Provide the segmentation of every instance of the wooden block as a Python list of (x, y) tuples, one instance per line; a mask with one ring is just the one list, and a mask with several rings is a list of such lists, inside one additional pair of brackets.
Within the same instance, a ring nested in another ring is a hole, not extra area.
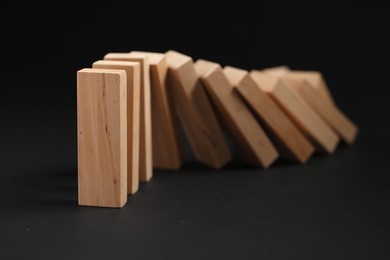
[(278, 157), (278, 153), (265, 133), (245, 104), (228, 80), (224, 74), (221, 68), (218, 64), (203, 60), (198, 60), (195, 64), (195, 68), (215, 106), (219, 113), (225, 126), (229, 131), (238, 148), (246, 160), (253, 164), (258, 166), (267, 167), (275, 161)]
[(339, 141), (338, 137), (332, 130), (304, 100), (300, 96), (287, 81), (283, 79), (279, 79), (258, 71), (252, 71), (250, 75), (257, 85), (259, 87), (265, 92), (272, 97), (283, 110), (313, 144), (314, 144), (318, 151), (324, 151), (330, 154), (334, 152)]
[(152, 132), (153, 154), (153, 167), (163, 169), (176, 170), (181, 167), (183, 160), (183, 152), (181, 146), (181, 140), (179, 132), (177, 119), (174, 113), (170, 94), (171, 90), (168, 89), (167, 78), (168, 66), (165, 55), (160, 53), (144, 52), (133, 52), (132, 53), (144, 55), (148, 56), (150, 67), (151, 90), (152, 118)]
[(287, 74), (290, 70), (288, 66), (277, 66), (279, 67), (274, 67), (263, 69), (262, 71), (270, 75), (278, 77), (281, 77)]
[(247, 101), (268, 131), (273, 139), (274, 143), (278, 148), (281, 154), (284, 158), (302, 163), (306, 162), (310, 157), (314, 151), (314, 147), (310, 143), (272, 99), (265, 91), (261, 89), (247, 71), (231, 67), (225, 67), (224, 72), (232, 84), (237, 87), (238, 90), (243, 97)]
[(322, 95), (326, 100), (332, 104), (335, 104), (328, 87), (321, 73), (317, 71), (305, 71), (291, 70), (286, 73), (287, 74), (280, 76), (284, 79), (290, 82), (295, 80), (299, 80), (300, 81), (305, 80), (309, 82), (312, 87)]
[(354, 141), (358, 133), (358, 129), (356, 125), (340, 110), (336, 106), (327, 101), (324, 96), (315, 91), (308, 81), (304, 80), (300, 82), (293, 82), (292, 86), (298, 91), (301, 96), (320, 116), (324, 121), (328, 123), (333, 130), (341, 137), (344, 142), (351, 145)]
[(146, 55), (135, 54), (129, 53), (108, 53), (104, 58), (104, 60), (115, 60), (124, 61), (139, 62), (141, 67), (141, 98), (140, 107), (141, 105), (140, 114), (140, 158), (139, 167), (140, 165), (139, 174), (140, 172), (139, 179), (140, 181), (145, 182), (149, 181), (152, 177), (153, 173), (152, 166), (152, 140), (151, 117), (151, 103), (150, 86), (149, 63), (148, 59)]
[(107, 207), (122, 207), (126, 203), (127, 197), (127, 146), (126, 73), (122, 70), (84, 69), (77, 72), (77, 110), (78, 132), (78, 191), (79, 205)]
[(127, 79), (127, 129), (127, 161), (128, 165), (127, 172), (127, 184), (128, 182), (127, 190), (129, 194), (133, 194), (138, 190), (139, 184), (139, 142), (140, 134), (139, 136), (140, 126), (140, 66), (138, 62), (115, 61), (101, 60), (93, 63), (93, 68), (108, 69), (117, 69), (126, 71)]
[(175, 106), (175, 110), (197, 160), (217, 169), (221, 167), (231, 160), (231, 154), (215, 115), (204, 89), (200, 82), (195, 70), (192, 58), (174, 51), (168, 51), (166, 54), (169, 70), (168, 75), (169, 81), (173, 88), (173, 94)]

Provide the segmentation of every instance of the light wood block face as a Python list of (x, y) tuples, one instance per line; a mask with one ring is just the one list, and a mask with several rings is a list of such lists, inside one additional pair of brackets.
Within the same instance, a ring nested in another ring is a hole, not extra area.
[(104, 58), (104, 60), (115, 60), (124, 61), (139, 62), (141, 67), (141, 82), (140, 123), (140, 152), (139, 159), (140, 157), (139, 168), (139, 180), (143, 182), (147, 182), (151, 179), (153, 174), (152, 166), (152, 140), (151, 117), (151, 103), (150, 84), (149, 63), (148, 59), (146, 55), (127, 53), (108, 53)]
[(127, 202), (127, 114), (126, 105), (127, 101), (126, 90), (126, 73), (122, 70), (84, 69), (77, 72), (77, 110), (78, 132), (78, 175), (79, 205), (106, 207), (121, 207)]
[(310, 143), (278, 106), (271, 97), (267, 94), (265, 90), (260, 87), (250, 74), (246, 71), (231, 67), (227, 67), (223, 70), (227, 76), (236, 87), (239, 92), (252, 108), (268, 131), (271, 135), (275, 144), (283, 157), (287, 159), (303, 163), (307, 161), (314, 151), (314, 147)]
[(168, 89), (167, 79), (168, 65), (165, 55), (161, 53), (143, 52), (131, 52), (134, 54), (146, 55), (148, 57), (150, 66), (151, 89), (152, 111), (152, 130), (153, 152), (153, 168), (176, 170), (180, 168), (183, 162), (183, 152), (182, 152), (180, 136), (178, 129), (178, 123), (175, 115), (173, 111), (172, 101), (170, 95), (172, 90)]
[(295, 82), (298, 84), (293, 85), (300, 95), (321, 117), (324, 121), (328, 123), (331, 127), (342, 139), (346, 143), (351, 145), (354, 141), (358, 133), (358, 129), (356, 125), (340, 110), (336, 106), (331, 104), (326, 100), (324, 96), (315, 91), (308, 81), (302, 81), (300, 82)]
[(231, 154), (215, 115), (204, 89), (196, 73), (192, 59), (185, 55), (169, 50), (166, 54), (169, 70), (168, 75), (170, 84), (173, 88), (173, 94), (175, 106), (175, 110), (197, 160), (217, 169), (221, 167), (231, 160)]
[(272, 76), (281, 77), (285, 75), (290, 71), (289, 67), (285, 66), (279, 66), (277, 67), (273, 67), (262, 70), (264, 72)]
[(247, 160), (252, 164), (266, 168), (272, 164), (278, 157), (278, 153), (264, 131), (253, 116), (226, 77), (223, 72), (221, 67), (215, 63), (203, 60), (198, 60), (195, 64), (195, 68), (204, 85), (220, 115), (222, 120), (243, 156)]
[(338, 136), (333, 131), (319, 116), (294, 89), (289, 83), (283, 79), (279, 79), (275, 77), (268, 76), (264, 73), (252, 70), (251, 75), (261, 89), (270, 95), (302, 132), (312, 143), (318, 151), (324, 151), (330, 154), (334, 152), (339, 141)]
[(126, 71), (127, 79), (127, 129), (127, 160), (128, 164), (127, 177), (128, 187), (127, 189), (129, 194), (133, 194), (138, 190), (139, 184), (139, 141), (140, 137), (139, 133), (140, 129), (140, 66), (138, 62), (117, 61), (101, 60), (93, 63), (93, 68), (108, 69), (117, 69)]
[(316, 71), (304, 71), (292, 70), (287, 73), (283, 75), (282, 74), (282, 78), (290, 82), (295, 80), (299, 80), (300, 81), (305, 80), (309, 82), (311, 86), (323, 96), (326, 100), (332, 104), (334, 104), (335, 103), (332, 97), (328, 87), (321, 73)]

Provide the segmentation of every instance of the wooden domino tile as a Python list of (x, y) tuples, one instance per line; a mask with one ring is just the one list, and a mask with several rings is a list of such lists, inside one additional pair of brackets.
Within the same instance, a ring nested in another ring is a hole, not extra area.
[(289, 118), (279, 107), (269, 95), (260, 87), (247, 71), (231, 67), (224, 67), (224, 73), (226, 74), (232, 85), (234, 85), (243, 97), (252, 108), (260, 120), (266, 128), (272, 137), (275, 145), (277, 146), (282, 156), (287, 159), (296, 161), (303, 163), (309, 159), (315, 149)]
[(278, 77), (281, 77), (285, 75), (290, 71), (289, 67), (285, 66), (277, 66), (279, 67), (274, 67), (263, 69), (262, 71), (270, 75)]
[(358, 129), (356, 125), (334, 104), (327, 102), (326, 98), (322, 95), (313, 89), (309, 82), (305, 80), (301, 81), (295, 81), (291, 82), (294, 88), (298, 91), (300, 95), (321, 117), (341, 138), (344, 142), (351, 145), (354, 141), (358, 133)]
[[(161, 53), (143, 52), (131, 52), (134, 53), (148, 56), (150, 67), (151, 89), (152, 113), (152, 132), (153, 154), (153, 168), (176, 170), (180, 168), (183, 162), (183, 153), (181, 145), (181, 138), (179, 132), (177, 119), (173, 111), (171, 96), (171, 91), (167, 83), (168, 64), (165, 55)], [(166, 152), (168, 148), (170, 152)]]
[(126, 105), (127, 101), (126, 90), (126, 72), (122, 70), (88, 69), (84, 69), (77, 72), (77, 108), (78, 142), (78, 187), (79, 205), (106, 207), (121, 207), (127, 202), (127, 116)]
[(260, 88), (272, 97), (283, 110), (315, 146), (318, 151), (323, 151), (329, 154), (333, 153), (335, 150), (339, 141), (339, 138), (333, 131), (319, 116), (293, 88), (289, 82), (283, 79), (279, 79), (266, 74), (266, 73), (259, 71), (252, 71), (251, 76)]
[(264, 131), (258, 123), (256, 119), (248, 109), (243, 101), (228, 80), (224, 74), (221, 67), (216, 63), (203, 60), (198, 60), (195, 64), (196, 71), (207, 91), (217, 109), (222, 120), (243, 156), (247, 160), (252, 164), (266, 168), (272, 164), (278, 157), (278, 153)]
[(140, 152), (139, 159), (140, 157), (139, 168), (139, 180), (143, 182), (147, 182), (151, 179), (153, 174), (152, 155), (152, 142), (151, 109), (150, 81), (149, 68), (149, 63), (148, 59), (146, 55), (139, 54), (125, 53), (108, 53), (104, 58), (104, 60), (117, 60), (126, 61), (139, 62), (141, 67), (141, 88), (140, 117)]
[(127, 79), (127, 129), (128, 133), (127, 144), (127, 152), (128, 170), (127, 177), (128, 187), (127, 189), (129, 194), (133, 194), (138, 191), (139, 183), (139, 143), (140, 133), (139, 135), (140, 127), (140, 66), (138, 62), (117, 61), (101, 60), (93, 63), (93, 68), (108, 69), (117, 69), (126, 71)]
[(174, 100), (175, 110), (197, 160), (217, 169), (220, 168), (230, 161), (232, 156), (216, 117), (205, 91), (196, 73), (192, 58), (174, 51), (168, 51), (166, 54), (168, 65), (168, 73), (169, 81), (172, 87)]

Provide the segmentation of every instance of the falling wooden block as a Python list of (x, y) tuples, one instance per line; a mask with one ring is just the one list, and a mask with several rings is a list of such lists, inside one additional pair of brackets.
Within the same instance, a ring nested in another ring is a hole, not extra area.
[(124, 61), (139, 62), (141, 67), (141, 98), (140, 107), (141, 105), (140, 114), (140, 145), (139, 180), (145, 182), (149, 181), (152, 177), (153, 173), (152, 166), (152, 140), (151, 117), (151, 103), (150, 86), (149, 63), (148, 59), (146, 55), (127, 53), (108, 53), (104, 58), (104, 60), (115, 60)]
[(303, 163), (309, 159), (315, 149), (310, 143), (278, 106), (258, 85), (247, 71), (231, 67), (225, 67), (224, 72), (233, 86), (236, 86), (238, 90), (243, 97), (247, 101), (268, 131), (273, 139), (274, 143), (278, 148), (282, 156), (287, 159), (297, 161)]
[(149, 60), (150, 68), (152, 111), (152, 132), (153, 154), (153, 167), (163, 169), (176, 170), (181, 167), (183, 160), (183, 152), (181, 146), (180, 135), (178, 129), (178, 123), (171, 104), (170, 94), (171, 90), (168, 89), (167, 79), (168, 66), (165, 55), (160, 53), (144, 52), (131, 52), (136, 54), (147, 55)]
[(285, 75), (290, 71), (289, 67), (285, 66), (277, 66), (279, 67), (274, 67), (263, 69), (262, 71), (270, 75), (278, 77), (281, 77)]
[(126, 72), (122, 70), (84, 69), (77, 72), (77, 110), (78, 132), (78, 187), (79, 205), (107, 207), (122, 207), (126, 203), (127, 197), (127, 117), (126, 104), (127, 100), (126, 91)]
[(206, 164), (214, 168), (220, 168), (231, 160), (231, 154), (215, 115), (204, 89), (201, 84), (195, 70), (192, 58), (174, 51), (168, 51), (166, 54), (169, 70), (168, 77), (173, 89), (173, 94), (175, 105), (175, 109), (181, 124), (188, 139), (191, 147), (197, 160)]
[(352, 144), (356, 137), (358, 130), (357, 126), (340, 110), (336, 106), (327, 101), (324, 96), (315, 91), (308, 81), (304, 80), (302, 81), (295, 81), (291, 82), (293, 87), (298, 91), (301, 96), (321, 117), (324, 121), (328, 123), (331, 128), (341, 137), (344, 142), (348, 144)]
[(252, 71), (250, 75), (257, 85), (259, 87), (276, 101), (277, 103), (313, 144), (314, 144), (318, 151), (324, 151), (330, 154), (333, 153), (339, 141), (338, 137), (332, 130), (305, 101), (300, 96), (286, 80), (271, 76), (259, 71)]
[(218, 64), (203, 60), (198, 60), (195, 64), (195, 68), (204, 85), (219, 113), (225, 126), (229, 131), (240, 151), (246, 160), (253, 164), (258, 166), (267, 167), (278, 158), (278, 153), (257, 121), (248, 109), (243, 101), (225, 76), (221, 68)]
[(138, 190), (139, 184), (139, 143), (140, 133), (139, 135), (140, 127), (140, 66), (138, 62), (114, 61), (104, 60), (93, 63), (93, 68), (108, 69), (117, 69), (126, 71), (127, 79), (127, 129), (127, 161), (128, 165), (127, 172), (127, 181), (128, 185), (127, 190), (129, 194), (133, 194)]
[(331, 104), (335, 104), (328, 87), (321, 73), (316, 71), (306, 71), (290, 70), (285, 74), (281, 76), (284, 79), (290, 82), (292, 81), (301, 80), (299, 81), (305, 80), (309, 82), (311, 86), (312, 87), (317, 91), (324, 97), (326, 101), (330, 102)]

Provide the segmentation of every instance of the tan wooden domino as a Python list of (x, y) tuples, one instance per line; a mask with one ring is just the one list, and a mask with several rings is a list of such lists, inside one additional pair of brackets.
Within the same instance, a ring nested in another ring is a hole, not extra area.
[(127, 200), (127, 116), (126, 105), (127, 101), (126, 90), (126, 72), (122, 70), (84, 69), (77, 72), (77, 105), (78, 139), (78, 200), (80, 205), (107, 207), (123, 207)]
[(127, 177), (128, 187), (127, 189), (129, 194), (133, 194), (138, 191), (139, 183), (139, 145), (140, 133), (139, 135), (140, 127), (140, 66), (138, 62), (117, 61), (105, 60), (101, 60), (93, 63), (93, 68), (110, 69), (118, 69), (126, 71), (127, 79), (127, 129), (128, 133), (127, 144), (127, 157), (128, 169)]
[(307, 103), (293, 88), (289, 82), (284, 79), (279, 79), (260, 71), (252, 71), (251, 76), (262, 90), (271, 96), (283, 110), (299, 128), (312, 143), (316, 147), (318, 151), (324, 151), (330, 154), (334, 152), (340, 139), (336, 134), (319, 116)]
[(295, 125), (269, 95), (261, 88), (247, 71), (231, 67), (225, 67), (224, 72), (232, 83), (252, 108), (262, 123), (266, 128), (272, 137), (272, 139), (277, 146), (282, 156), (287, 159), (296, 161), (303, 163), (309, 159), (313, 152), (314, 148), (301, 132), (297, 128)]
[(183, 162), (183, 153), (181, 145), (181, 138), (179, 132), (177, 118), (173, 112), (171, 92), (167, 83), (168, 64), (165, 55), (161, 53), (145, 52), (134, 51), (131, 53), (146, 55), (148, 56), (150, 67), (151, 89), (152, 113), (152, 132), (153, 154), (153, 168), (176, 170), (180, 168)]
[(180, 122), (188, 139), (193, 152), (197, 160), (210, 166), (217, 169), (222, 167), (231, 160), (232, 156), (216, 117), (205, 91), (196, 73), (192, 58), (183, 54), (173, 51), (168, 51), (166, 55), (169, 69), (168, 72), (169, 81), (172, 87), (174, 100), (175, 110), (178, 116)]
[(234, 140), (244, 159), (257, 166), (266, 167), (270, 166), (278, 157), (278, 153), (260, 125), (239, 96), (224, 74), (221, 67), (216, 63), (203, 60), (198, 60), (195, 64), (195, 68), (215, 106), (225, 126)]
[(143, 182), (147, 182), (151, 179), (153, 175), (152, 154), (152, 142), (151, 109), (150, 81), (149, 69), (149, 65), (148, 56), (140, 54), (122, 53), (109, 53), (104, 56), (104, 60), (117, 60), (126, 61), (139, 62), (141, 67), (141, 83), (140, 122), (140, 163), (139, 161), (140, 171), (139, 180)]

